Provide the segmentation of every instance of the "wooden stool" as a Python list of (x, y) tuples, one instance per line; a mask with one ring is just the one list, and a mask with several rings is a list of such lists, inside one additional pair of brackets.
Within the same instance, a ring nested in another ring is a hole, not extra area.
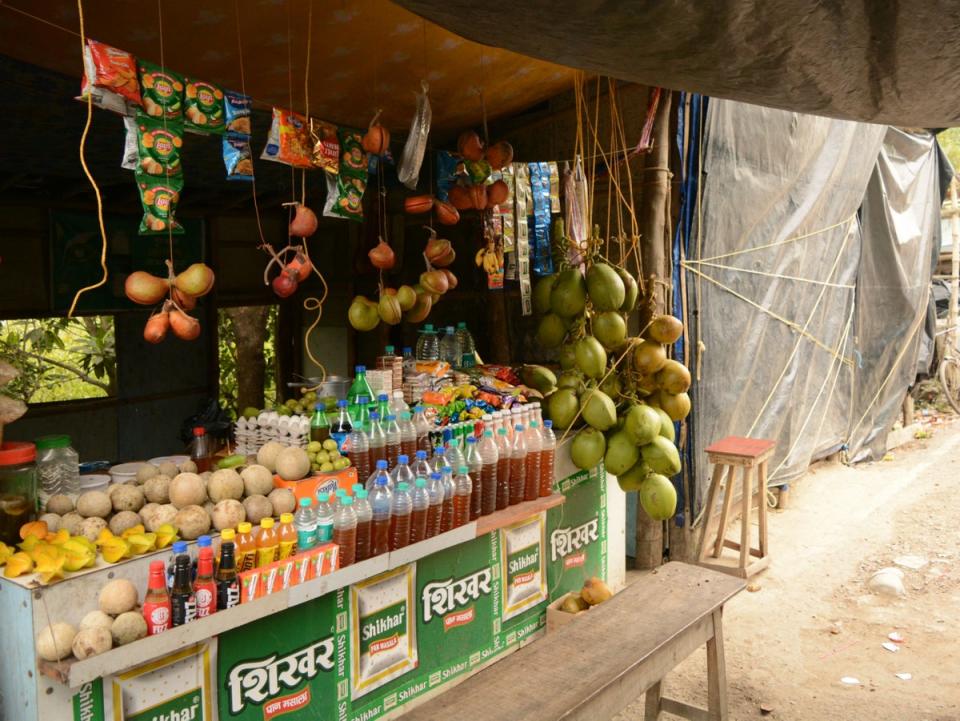
[[(697, 558), (700, 565), (744, 578), (749, 577), (766, 567), (770, 560), (768, 553), (766, 489), (767, 485), (767, 462), (774, 452), (775, 441), (729, 436), (706, 448), (708, 459), (715, 466), (708, 495), (702, 535)], [(739, 544), (725, 538), (728, 525), (733, 519), (731, 513), (734, 496), (735, 475), (737, 467), (741, 468), (742, 488), (740, 517), (741, 531)], [(751, 506), (755, 499), (759, 520), (759, 548), (751, 548), (750, 520)], [(725, 547), (739, 551), (739, 562), (735, 567), (719, 560)], [(719, 519), (714, 518), (718, 497), (723, 492), (722, 507)], [(752, 490), (755, 467), (758, 480), (756, 493)]]

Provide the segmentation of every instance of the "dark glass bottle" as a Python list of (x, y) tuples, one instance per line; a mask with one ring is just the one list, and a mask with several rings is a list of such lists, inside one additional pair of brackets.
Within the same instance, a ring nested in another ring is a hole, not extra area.
[(188, 555), (184, 554), (176, 557), (173, 587), (171, 591), (172, 621), (174, 626), (183, 625), (195, 619), (196, 615), (196, 602), (191, 579), (191, 560)]

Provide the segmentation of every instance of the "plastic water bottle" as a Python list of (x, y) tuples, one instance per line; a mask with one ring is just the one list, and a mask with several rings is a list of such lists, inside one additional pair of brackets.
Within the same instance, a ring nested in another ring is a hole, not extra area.
[(444, 496), (441, 519), (441, 533), (451, 530), (454, 526), (454, 507), (455, 485), (452, 466), (447, 465), (442, 468), (441, 480), (444, 492)]
[(439, 343), (436, 332), (432, 324), (425, 324), (420, 331), (416, 347), (416, 360), (421, 361), (435, 361), (440, 359), (440, 352)]
[(297, 535), (297, 551), (301, 552), (312, 548), (317, 544), (318, 525), (316, 513), (313, 507), (312, 500), (309, 496), (300, 499), (298, 508), (294, 517), (294, 524)]
[(471, 499), (470, 520), (476, 520), (482, 513), (482, 495), (481, 476), (483, 465), (483, 461), (480, 455), (476, 438), (472, 435), (467, 437), (465, 459), (474, 487)]
[(412, 501), (408, 483), (399, 483), (394, 491), (390, 522), (390, 551), (409, 546), (412, 508)]
[(398, 423), (401, 435), (401, 452), (409, 457), (414, 457), (417, 451), (417, 437), (416, 428), (413, 422), (411, 412), (405, 411), (399, 415)]
[(512, 447), (507, 429), (501, 426), (498, 430), (495, 438), (498, 452), (497, 475), (496, 510), (502, 510), (510, 506), (510, 482)]
[(430, 462), (435, 472), (436, 471), (443, 472), (443, 468), (450, 465), (447, 461), (445, 453), (445, 449), (441, 446), (438, 446), (433, 449), (433, 455)]
[(461, 449), (460, 440), (457, 438), (451, 438), (447, 445), (445, 456), (449, 465), (454, 468), (458, 468), (462, 465), (466, 465), (466, 457)]
[(376, 462), (376, 469), (369, 479), (367, 480), (366, 487), (367, 490), (372, 493), (380, 478), (384, 479), (385, 485), (392, 491), (394, 486), (393, 482), (387, 470), (387, 463), (384, 459)]
[(446, 326), (444, 334), (439, 343), (440, 359), (455, 367), (459, 366), (460, 358), (459, 347), (453, 326)]
[(415, 477), (421, 477), (430, 478), (434, 470), (430, 463), (427, 460), (427, 455), (425, 451), (417, 450), (415, 456), (415, 460), (412, 469)]
[(389, 477), (385, 474), (377, 476), (376, 482), (370, 494), (370, 503), (372, 511), (371, 541), (370, 552), (371, 557), (383, 554), (390, 550), (390, 535), (393, 498), (393, 494), (388, 485)]
[(333, 509), (330, 504), (330, 494), (327, 492), (318, 493), (318, 502), (316, 512), (316, 542), (320, 544), (332, 541), (333, 535), (334, 513)]
[(445, 492), (441, 473), (433, 472), (429, 474), (429, 481), (427, 485), (427, 489), (429, 497), (429, 506), (427, 518), (427, 524), (426, 537), (430, 538), (439, 534), (440, 532), (443, 505)]
[(430, 496), (427, 487), (427, 479), (419, 476), (415, 481), (412, 497), (412, 508), (410, 532), (410, 543), (415, 543), (427, 539), (427, 528), (430, 503)]
[(416, 360), (413, 353), (413, 349), (410, 347), (402, 347), (403, 377), (408, 378), (416, 373)]
[(492, 430), (484, 430), (483, 436), (477, 447), (478, 452), (481, 459), (481, 469), (479, 475), (479, 490), (481, 498), (481, 515), (488, 515), (496, 511), (497, 476), (499, 456), (498, 448)]
[(463, 526), (468, 522), (470, 513), (471, 499), (473, 488), (472, 480), (469, 475), (469, 468), (465, 465), (460, 465), (458, 474), (454, 479), (453, 514), (453, 528)]
[(333, 541), (339, 546), (339, 566), (343, 568), (353, 564), (356, 559), (357, 525), (358, 520), (353, 507), (353, 497), (345, 496), (334, 519)]
[(368, 493), (366, 489), (361, 488), (355, 491), (353, 505), (357, 520), (356, 551), (356, 561), (364, 561), (371, 556), (372, 516), (372, 508), (368, 498)]
[(553, 493), (553, 489), (555, 461), (556, 438), (553, 432), (551, 419), (543, 422), (543, 427), (541, 433), (541, 449), (539, 495), (542, 497), (549, 496)]
[(460, 366), (464, 368), (474, 367), (476, 365), (475, 344), (474, 339), (467, 327), (466, 323), (461, 321), (457, 325), (456, 335), (461, 356)]
[(367, 435), (371, 462), (375, 464), (381, 460), (387, 461), (387, 451), (386, 449), (387, 441), (385, 432), (380, 420), (379, 412), (373, 411), (370, 414), (369, 429)]
[(378, 412), (381, 422), (384, 426), (390, 413), (389, 402), (389, 396), (385, 393), (379, 393), (376, 398), (376, 411)]
[(540, 470), (542, 435), (537, 420), (531, 420), (524, 434), (524, 438), (527, 449), (525, 468), (524, 500), (529, 501), (539, 497), (540, 489)]
[(370, 449), (368, 436), (362, 425), (358, 422), (349, 435), (349, 458), (352, 464), (357, 470), (358, 478), (364, 480), (368, 478), (372, 472), (373, 466)]
[(521, 424), (517, 424), (514, 429), (514, 433), (511, 448), (510, 481), (509, 504), (514, 505), (523, 501), (525, 492), (526, 466), (527, 449), (525, 439), (525, 427)]
[(386, 424), (384, 431), (386, 442), (386, 452), (388, 464), (392, 467), (396, 465), (400, 454), (401, 438), (401, 431), (397, 421), (396, 415), (391, 414), (386, 416)]
[(429, 453), (432, 449), (429, 434), (433, 428), (433, 424), (426, 417), (423, 406), (417, 405), (414, 409), (413, 421), (416, 432), (417, 449), (425, 451)]
[(405, 454), (398, 457), (397, 464), (390, 473), (393, 488), (396, 489), (399, 483), (407, 483), (408, 487), (412, 487), (416, 477), (409, 465), (409, 459)]
[(390, 411), (399, 417), (404, 413), (409, 411), (409, 405), (404, 401), (403, 391), (399, 389), (393, 390), (389, 404)]

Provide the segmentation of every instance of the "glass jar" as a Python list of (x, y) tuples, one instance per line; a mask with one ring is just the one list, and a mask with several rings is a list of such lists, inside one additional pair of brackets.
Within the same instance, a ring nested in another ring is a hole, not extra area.
[(71, 438), (66, 435), (48, 435), (36, 439), (36, 457), (39, 499), (43, 507), (51, 495), (64, 494), (75, 498), (79, 493), (79, 455), (71, 446)]
[(0, 541), (10, 545), (20, 542), (19, 529), (23, 524), (35, 519), (37, 506), (36, 448), (33, 443), (8, 441), (0, 444)]

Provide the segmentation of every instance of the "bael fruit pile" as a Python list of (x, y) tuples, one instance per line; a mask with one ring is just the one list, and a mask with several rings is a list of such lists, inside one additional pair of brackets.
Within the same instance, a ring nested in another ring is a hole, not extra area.
[(628, 337), (626, 316), (636, 308), (640, 291), (635, 280), (626, 270), (595, 260), (584, 275), (574, 267), (540, 279), (533, 290), (534, 311), (541, 315), (536, 337), (545, 347), (559, 349), (560, 377), (541, 366), (526, 366), (521, 372), (526, 383), (545, 393), (544, 410), (557, 429), (578, 429), (569, 449), (574, 464), (583, 469), (595, 467), (601, 459), (625, 491), (638, 490), (641, 506), (654, 520), (665, 520), (675, 515), (677, 494), (669, 478), (681, 471), (680, 457), (675, 442), (674, 422), (685, 419), (691, 408), (687, 391), (692, 380), (686, 366), (667, 357), (667, 348), (683, 334), (682, 322), (669, 315), (656, 315), (639, 337)]

